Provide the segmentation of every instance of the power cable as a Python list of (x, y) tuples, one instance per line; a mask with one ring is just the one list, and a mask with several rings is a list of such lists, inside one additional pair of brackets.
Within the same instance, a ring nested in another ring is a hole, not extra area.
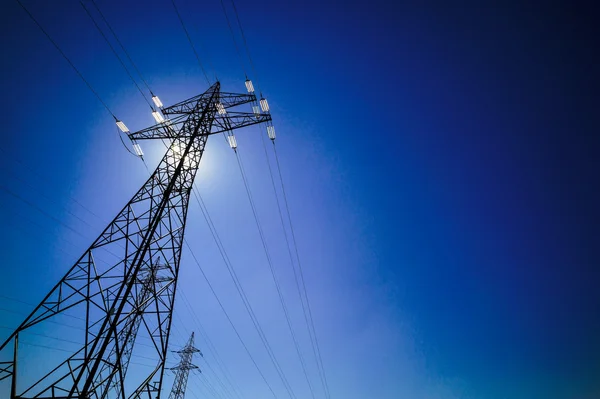
[(230, 380), (228, 374), (230, 374), (226, 369), (225, 365), (220, 356), (214, 345), (204, 329), (197, 316), (191, 304), (184, 291), (180, 288), (180, 293), (182, 294), (182, 298), (186, 307), (192, 316), (193, 321), (195, 322), (198, 329), (199, 334), (206, 343), (207, 353), (211, 353), (215, 360), (215, 364), (218, 366), (226, 381), (231, 387), (231, 392), (233, 392), (238, 399), (242, 399), (236, 387)]
[(243, 165), (239, 152), (240, 151), (236, 151), (236, 157), (240, 171), (256, 224), (258, 230), (262, 245), (273, 280), (275, 284), (279, 299), (283, 309), (287, 324), (291, 334), (295, 348), (299, 357), (303, 370), (311, 392), (314, 398), (314, 393), (308, 377), (303, 357), (300, 350), (296, 335), (292, 326), (288, 310), (273, 264), (268, 248), (263, 230), (257, 212)]
[(233, 329), (235, 333), (260, 375), (272, 394), (275, 399), (277, 396), (263, 374), (247, 346), (241, 337), (231, 318), (228, 313), (225, 309), (217, 294), (201, 266), (191, 247), (184, 238), (184, 241), (190, 252), (190, 253), (212, 293)]
[[(32, 174), (37, 176), (41, 181), (47, 181), (48, 177), (43, 176), (32, 168), (29, 163), (25, 163), (18, 158), (12, 153), (6, 150), (0, 146), (0, 151), (4, 153), (6, 157), (7, 156), (11, 156), (15, 162), (19, 164), (23, 167), (29, 170)], [(92, 215), (101, 221), (104, 221), (100, 216), (88, 208), (80, 202), (73, 196), (69, 195), (69, 197), (75, 203)], [(25, 181), (24, 179), (20, 179), (18, 180)]]
[(177, 7), (174, 0), (170, 0), (174, 8), (180, 23), (183, 29), (196, 58), (199, 66), (205, 77), (208, 84), (209, 85), (210, 85), (210, 81), (206, 72), (200, 60), (200, 58), (193, 44), (192, 40), (186, 27), (181, 16)]
[[(264, 137), (261, 133), (261, 139), (272, 185), (274, 194), (276, 200), (278, 212), (283, 231), (285, 242), (294, 276), (296, 286), (300, 299), (302, 309), (306, 325), (309, 335), (314, 356), (317, 363), (317, 368), (320, 372), (315, 345), (308, 318), (307, 310), (299, 283), (298, 274), (295, 267), (292, 252), (289, 238), (286, 229), (279, 197), (277, 194), (276, 185), (268, 155)], [(303, 370), (312, 395), (314, 399), (314, 393), (306, 369), (306, 365), (303, 358), (300, 355)]]
[(88, 88), (96, 97), (99, 101), (115, 120), (116, 121), (118, 120), (114, 114), (100, 96), (97, 92), (85, 78), (79, 70), (58, 45), (56, 42), (42, 26), (35, 18), (31, 13), (23, 4), (20, 0), (16, 0), (23, 9), (54, 46), (62, 56), (68, 63), (80, 78), (84, 82)]
[(258, 334), (280, 378), (290, 397), (296, 398), (293, 391), (281, 367), (257, 318), (239, 280), (227, 254), (206, 207), (202, 199), (195, 189), (194, 194), (209, 228), (230, 275), (234, 283), (234, 285)]
[(234, 11), (236, 18), (241, 34), (246, 51), (252, 70), (254, 74), (255, 81), (257, 82), (257, 86), (262, 97), (262, 90), (261, 90), (257, 72), (250, 54), (249, 47), (247, 43), (246, 37), (244, 32), (234, 0), (231, 1)]
[(322, 372), (322, 381), (327, 397), (331, 397), (327, 380), (318, 341), (314, 324), (314, 320), (306, 287), (302, 265), (299, 254), (298, 247), (290, 211), (289, 204), (286, 193), (282, 175), (280, 162), (274, 141), (273, 142), (273, 149), (275, 156), (279, 177), (281, 183), (282, 191), (291, 233), (297, 262), (302, 285), (307, 304), (308, 312), (317, 353), (316, 354), (320, 367), (320, 375)]
[(133, 67), (137, 74), (140, 79), (146, 87), (152, 96), (153, 93), (137, 66), (120, 40), (110, 24), (100, 9), (95, 0), (91, 0), (91, 2), (99, 14), (120, 47)]
[(135, 80), (129, 71), (129, 70), (121, 58), (100, 27), (88, 9), (82, 1), (80, 1), (81, 6), (82, 6), (86, 13), (92, 21), (94, 25), (105, 41), (125, 71), (132, 82), (136, 87), (144, 99), (153, 111), (154, 109), (152, 105)]
[(223, 0), (220, 0), (220, 1), (225, 18), (229, 29), (238, 58), (238, 60), (246, 78), (248, 80), (248, 76), (242, 59), (241, 53), (238, 46), (228, 15)]
[[(35, 204), (29, 201), (0, 184), (0, 188), (15, 198), (18, 199), (29, 206), (37, 210), (44, 215), (49, 218), (60, 224), (73, 232), (88, 241), (88, 238), (78, 231), (74, 229), (60, 219), (50, 214)], [(103, 246), (95, 249), (101, 249), (114, 256), (120, 259), (120, 256), (114, 253)]]

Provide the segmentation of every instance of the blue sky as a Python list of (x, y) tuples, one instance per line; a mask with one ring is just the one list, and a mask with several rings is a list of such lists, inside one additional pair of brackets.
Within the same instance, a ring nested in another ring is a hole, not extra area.
[[(272, 2), (237, 2), (258, 73), (253, 77), (269, 99), (278, 135), (277, 143), (331, 394), (335, 398), (545, 398), (584, 399), (600, 397), (600, 297), (597, 292), (599, 199), (597, 42), (591, 10), (566, 3), (542, 6), (502, 2), (345, 2)], [(5, 116), (1, 149), (1, 233), (0, 338), (5, 336), (55, 283), (148, 176), (142, 164), (121, 148), (112, 119), (15, 2), (4, 2), (1, 16), (3, 57), (0, 102)], [(262, 325), (299, 399), (309, 397), (264, 257), (233, 153), (219, 136), (210, 139), (196, 181)], [(153, 0), (140, 7), (107, 0), (99, 3), (149, 83), (166, 104), (178, 102), (207, 88), (169, 2)], [(25, 2), (116, 114), (134, 131), (152, 123), (145, 103), (79, 5), (75, 1), (52, 5), (33, 0)], [(207, 289), (187, 250), (183, 253), (181, 287), (245, 397), (267, 397), (268, 392)], [(277, 269), (306, 353), (310, 352), (259, 136), (264, 130), (249, 128), (236, 134)], [(243, 75), (218, 1), (179, 1), (179, 6), (206, 67), (217, 72), (225, 90), (244, 92)], [(187, 238), (279, 397), (287, 397), (238, 299), (197, 205), (191, 202)], [(197, 326), (181, 301), (177, 303), (173, 345), (180, 345)], [(207, 365), (215, 363), (209, 352), (196, 362), (206, 372), (189, 384), (194, 396), (204, 397), (203, 379), (215, 382)], [(159, 161), (161, 145), (144, 145), (151, 167)], [(316, 367), (311, 363), (311, 377), (317, 386)], [(44, 344), (68, 347), (65, 343), (48, 341)]]

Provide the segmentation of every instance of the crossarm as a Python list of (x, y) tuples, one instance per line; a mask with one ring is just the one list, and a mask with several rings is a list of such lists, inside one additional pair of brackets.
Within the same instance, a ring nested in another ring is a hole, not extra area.
[[(252, 94), (222, 93), (219, 93), (219, 101), (225, 109), (256, 101), (256, 96)], [(197, 96), (181, 102), (163, 109), (162, 112), (166, 115), (179, 115), (184, 114), (186, 115), (193, 112), (194, 107), (200, 97), (201, 96)]]
[(265, 122), (272, 120), (270, 114), (261, 114), (233, 112), (223, 115), (219, 115), (214, 118), (213, 126), (210, 134), (214, 134), (236, 129)]
[(173, 118), (136, 132), (128, 133), (129, 137), (132, 141), (154, 139), (173, 139), (177, 137), (182, 125), (187, 119), (187, 115), (180, 115)]

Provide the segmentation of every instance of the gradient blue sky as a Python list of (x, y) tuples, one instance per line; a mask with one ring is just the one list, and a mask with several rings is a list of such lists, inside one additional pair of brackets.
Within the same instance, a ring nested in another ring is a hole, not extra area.
[[(598, 42), (593, 9), (569, 3), (471, 2), (300, 2), (259, 0), (237, 3), (259, 74), (255, 79), (269, 98), (278, 134), (278, 145), (332, 398), (455, 398), (510, 399), (531, 398), (591, 399), (600, 397), (599, 193)], [(4, 116), (0, 160), (1, 179), (0, 338), (5, 336), (53, 285), (148, 176), (143, 166), (122, 148), (109, 115), (14, 1), (2, 2), (1, 108)], [(220, 137), (210, 139), (197, 182), (254, 307), (299, 398), (309, 397), (264, 258), (233, 154)], [(169, 2), (152, 0), (141, 5), (98, 2), (154, 90), (169, 105), (207, 89)], [(76, 1), (48, 2), (24, 1), (115, 112), (134, 131), (152, 123), (145, 104)], [(268, 393), (210, 294), (188, 252), (184, 250), (181, 285), (245, 397), (267, 397)], [(285, 293), (299, 329), (302, 320), (260, 141), (262, 130), (250, 128), (236, 135)], [(243, 76), (218, 1), (177, 1), (207, 68), (211, 62), (226, 91), (244, 91)], [(187, 237), (279, 397), (286, 397), (234, 290), (196, 203), (191, 205)], [(180, 345), (195, 326), (184, 306), (177, 307), (173, 345)], [(159, 161), (161, 146), (146, 145), (150, 165)], [(213, 378), (208, 371), (189, 386), (201, 398), (201, 378)], [(300, 342), (308, 355), (308, 337), (303, 333)], [(213, 360), (209, 353), (199, 366)]]

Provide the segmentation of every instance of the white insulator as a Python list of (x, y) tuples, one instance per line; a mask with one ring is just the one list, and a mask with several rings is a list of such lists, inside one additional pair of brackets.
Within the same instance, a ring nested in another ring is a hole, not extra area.
[(228, 139), (230, 147), (235, 150), (237, 147), (237, 143), (235, 137), (236, 136), (231, 135), (227, 137), (229, 138)]
[(246, 87), (248, 92), (251, 93), (255, 92), (254, 91), (254, 87), (251, 81), (252, 80), (247, 79), (245, 82)]
[(271, 126), (267, 126), (267, 130), (268, 136), (271, 140), (275, 140), (276, 134), (275, 136), (275, 131), (274, 126), (270, 125)]
[(258, 106), (257, 105), (253, 105), (252, 108), (253, 112), (256, 116), (260, 115), (260, 111)]
[(163, 107), (163, 104), (158, 97), (159, 96), (154, 95), (153, 94), (152, 99), (156, 107), (161, 108)]
[(269, 106), (267, 100), (265, 98), (261, 98), (260, 102), (261, 108), (263, 112), (269, 112)]
[(159, 113), (161, 112), (156, 111), (152, 111), (152, 115), (157, 123), (160, 123), (164, 122), (164, 117)]
[(224, 107), (221, 103), (217, 103), (216, 106), (219, 114), (223, 115), (226, 114), (226, 111)]
[(124, 133), (128, 133), (129, 131), (129, 130), (125, 124), (121, 121), (117, 120), (116, 123), (116, 124), (120, 130)]
[(141, 157), (142, 156), (144, 155), (142, 150), (139, 144), (137, 143), (133, 143), (133, 147), (136, 154)]

